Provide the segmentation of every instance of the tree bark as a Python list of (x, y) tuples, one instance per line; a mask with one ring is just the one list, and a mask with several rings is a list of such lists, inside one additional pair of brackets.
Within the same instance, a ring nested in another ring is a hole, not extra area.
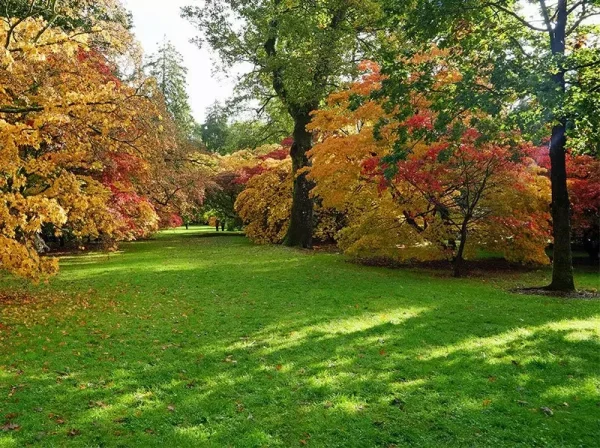
[(306, 128), (311, 119), (310, 115), (310, 111), (294, 114), (294, 129), (293, 134), (294, 142), (291, 148), (292, 170), (294, 177), (292, 210), (291, 217), (287, 234), (284, 240), (284, 245), (292, 247), (312, 248), (313, 218), (313, 201), (310, 197), (310, 192), (313, 187), (313, 183), (307, 179), (307, 173), (296, 174), (303, 168), (309, 166), (309, 161), (307, 155), (312, 146), (312, 135)]
[[(566, 151), (567, 139), (566, 132), (567, 122), (566, 118), (561, 117), (553, 128), (550, 146), (552, 197), (552, 212), (554, 245), (552, 281), (547, 289), (558, 291), (570, 292), (575, 290), (572, 263), (571, 238), (570, 205), (567, 183), (566, 164)], [(557, 7), (557, 20), (554, 28), (550, 33), (550, 39), (552, 54), (560, 59), (560, 64), (565, 54), (566, 30), (568, 13), (566, 0), (559, 0)], [(559, 94), (564, 98), (566, 93), (565, 72), (563, 67), (559, 66), (557, 71), (552, 77)]]
[[(312, 134), (305, 128), (311, 121), (310, 113), (318, 107), (318, 100), (313, 104), (296, 105), (291, 102), (284, 81), (283, 71), (279, 65), (272, 70), (272, 82), (274, 90), (282, 102), (287, 105), (288, 111), (294, 122), (293, 138), (294, 142), (291, 148), (292, 170), (294, 177), (292, 209), (289, 227), (283, 245), (294, 247), (312, 248), (313, 216), (313, 202), (309, 195), (313, 185), (307, 178), (306, 172), (298, 175), (298, 171), (310, 165), (306, 153), (312, 148)], [(276, 48), (278, 33), (279, 21), (274, 18), (269, 23), (270, 31), (269, 36), (264, 45), (264, 49), (270, 58), (275, 58), (277, 54)], [(275, 0), (276, 8), (281, 4), (281, 0)]]
[(458, 249), (457, 254), (454, 261), (454, 271), (453, 273), (454, 277), (458, 278), (462, 277), (463, 273), (464, 255), (464, 251), (468, 234), (467, 223), (468, 219), (463, 222), (461, 229), (460, 238), (460, 243)]
[(552, 196), (552, 211), (554, 244), (553, 251), (553, 261), (552, 282), (546, 289), (569, 292), (575, 290), (572, 264), (570, 204), (567, 185), (566, 162), (566, 126), (562, 123), (553, 127), (550, 149)]

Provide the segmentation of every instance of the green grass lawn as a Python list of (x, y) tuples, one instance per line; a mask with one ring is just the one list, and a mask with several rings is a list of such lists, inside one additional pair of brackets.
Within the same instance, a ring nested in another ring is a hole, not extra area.
[[(154, 240), (123, 245), (122, 252), (113, 255), (93, 254), (64, 258), (60, 275), (47, 285), (34, 286), (12, 279), (1, 279), (0, 324), (0, 448), (32, 446), (49, 447), (405, 447), (482, 446), (497, 447), (596, 447), (600, 439), (600, 301), (515, 295), (506, 290), (519, 285), (541, 285), (548, 280), (549, 270), (456, 280), (442, 273), (358, 266), (335, 254), (302, 252), (281, 247), (257, 247), (238, 235), (216, 237), (208, 228), (164, 232)], [(580, 287), (598, 288), (598, 272), (577, 272)]]

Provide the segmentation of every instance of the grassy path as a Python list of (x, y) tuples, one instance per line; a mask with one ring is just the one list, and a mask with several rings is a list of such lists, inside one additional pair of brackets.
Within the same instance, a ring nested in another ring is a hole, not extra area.
[[(49, 447), (303, 447), (575, 446), (596, 447), (600, 436), (600, 302), (519, 296), (504, 291), (511, 284), (543, 282), (546, 271), (492, 281), (484, 278), (457, 280), (425, 273), (356, 266), (333, 254), (310, 254), (277, 247), (256, 247), (240, 236), (212, 237), (210, 231), (168, 231), (152, 241), (126, 244), (120, 254), (76, 256), (63, 260), (61, 274), (48, 285), (32, 286), (11, 279), (0, 280), (0, 291), (17, 293), (20, 299), (0, 298), (0, 448), (32, 446)], [(579, 282), (592, 288), (599, 281), (596, 273), (580, 274)]]

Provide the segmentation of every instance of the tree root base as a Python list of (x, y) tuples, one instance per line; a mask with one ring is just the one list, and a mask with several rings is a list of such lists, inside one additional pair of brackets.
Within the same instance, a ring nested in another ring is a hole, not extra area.
[(510, 291), (516, 293), (526, 295), (537, 295), (562, 298), (573, 299), (596, 300), (600, 300), (600, 293), (595, 290), (580, 290), (568, 292), (554, 290), (548, 287), (531, 287), (527, 288), (517, 288)]

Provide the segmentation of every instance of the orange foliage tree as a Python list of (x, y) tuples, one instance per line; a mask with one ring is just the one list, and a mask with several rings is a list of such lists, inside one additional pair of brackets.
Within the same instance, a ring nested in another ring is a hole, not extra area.
[[(549, 237), (548, 214), (549, 190), (547, 179), (541, 175), (541, 170), (528, 156), (531, 148), (515, 136), (505, 136), (494, 142), (488, 141), (463, 122), (457, 121), (447, 131), (437, 132), (433, 138), (432, 117), (423, 100), (415, 96), (413, 100), (421, 105), (419, 112), (402, 122), (394, 121), (372, 94), (379, 89), (381, 80), (377, 66), (369, 62), (363, 68), (367, 71), (362, 79), (347, 90), (330, 96), (327, 108), (315, 113), (310, 128), (319, 134), (319, 142), (309, 154), (313, 163), (309, 177), (317, 183), (312, 194), (321, 198), (325, 207), (333, 207), (346, 215), (349, 224), (338, 235), (339, 244), (348, 253), (360, 258), (383, 258), (399, 260), (453, 259), (456, 276), (461, 275), (463, 258), (474, 255), (478, 249), (501, 251), (508, 260), (544, 263), (548, 261), (544, 251)], [(399, 151), (392, 151), (404, 134), (402, 157), (392, 157)]]
[(291, 159), (288, 158), (282, 161), (269, 161), (268, 166), (261, 168), (261, 173), (250, 177), (246, 183), (245, 188), (239, 195), (235, 204), (235, 209), (245, 224), (245, 232), (248, 237), (259, 244), (283, 242), (288, 228), (291, 211), (293, 182)]

